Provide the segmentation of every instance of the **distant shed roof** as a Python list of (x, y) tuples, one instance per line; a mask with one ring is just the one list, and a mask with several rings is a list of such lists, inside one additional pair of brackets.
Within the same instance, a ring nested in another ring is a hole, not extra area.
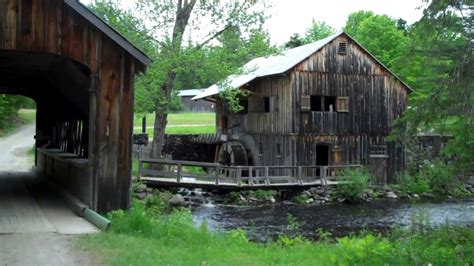
[(178, 96), (181, 97), (186, 97), (195, 96), (203, 92), (206, 89), (188, 89), (186, 90), (181, 90), (178, 92)]
[[(230, 75), (225, 81), (226, 86), (233, 88), (238, 88), (258, 78), (267, 76), (283, 74), (318, 51), (323, 47), (339, 36), (344, 34), (350, 38), (393, 75), (412, 92), (412, 89), (392, 72), (361, 45), (350, 36), (347, 33), (341, 32), (309, 44), (290, 49), (268, 57), (260, 57), (252, 60), (243, 66), (243, 70), (244, 74), (238, 75)], [(224, 88), (218, 83), (216, 83), (192, 99), (195, 100), (212, 96), (220, 93)]]
[(74, 10), (86, 20), (97, 28), (121, 47), (128, 52), (139, 61), (146, 66), (150, 65), (152, 61), (145, 53), (135, 46), (127, 39), (123, 36), (117, 31), (104, 21), (88, 8), (77, 0), (64, 0), (65, 3)]

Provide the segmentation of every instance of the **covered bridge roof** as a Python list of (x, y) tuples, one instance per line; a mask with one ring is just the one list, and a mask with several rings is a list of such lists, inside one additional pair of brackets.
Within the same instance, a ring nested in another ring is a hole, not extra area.
[(74, 10), (85, 19), (110, 38), (139, 61), (146, 66), (150, 65), (152, 61), (146, 54), (134, 45), (123, 36), (117, 31), (104, 21), (88, 8), (77, 0), (64, 0), (65, 5), (66, 4)]
[(218, 94), (227, 87), (234, 88), (238, 88), (258, 78), (267, 76), (283, 74), (290, 70), (298, 64), (306, 59), (336, 38), (341, 35), (344, 34), (354, 41), (356, 43), (374, 59), (386, 69), (411, 91), (412, 89), (377, 59), (361, 45), (345, 32), (341, 32), (309, 44), (286, 50), (280, 53), (271, 56), (255, 58), (243, 66), (243, 74), (230, 76), (222, 83), (217, 83), (208, 88), (193, 98), (195, 100), (212, 96)]

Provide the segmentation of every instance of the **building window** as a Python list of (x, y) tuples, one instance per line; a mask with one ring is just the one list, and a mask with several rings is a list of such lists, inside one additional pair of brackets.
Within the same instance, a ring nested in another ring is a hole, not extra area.
[(262, 142), (259, 142), (259, 155), (262, 156), (263, 154), (263, 146)]
[(269, 113), (270, 111), (270, 97), (263, 97), (264, 111), (265, 113)]
[(349, 97), (324, 96), (320, 95), (312, 95), (310, 96), (306, 95), (301, 95), (301, 111), (324, 112), (349, 112)]
[(327, 112), (333, 112), (337, 111), (336, 108), (336, 97), (332, 96), (324, 96), (324, 111)]
[(276, 156), (280, 157), (281, 155), (281, 145), (282, 144), (278, 143), (276, 149), (277, 147), (276, 152)]
[(344, 55), (347, 54), (347, 43), (345, 42), (339, 42), (338, 50), (338, 54)]
[(237, 113), (240, 114), (247, 114), (248, 112), (248, 99), (246, 98), (243, 98), (239, 99), (239, 105), (243, 108)]
[(310, 106), (311, 106), (310, 110), (313, 111), (323, 111), (322, 105), (323, 103), (322, 98), (324, 97), (320, 96), (311, 95), (310, 98)]

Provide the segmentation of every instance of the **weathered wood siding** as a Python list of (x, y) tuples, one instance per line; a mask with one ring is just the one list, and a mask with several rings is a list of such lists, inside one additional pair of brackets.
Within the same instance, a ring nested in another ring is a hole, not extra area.
[[(404, 168), (404, 149), (396, 144), (387, 142), (386, 138), (393, 126), (394, 120), (406, 110), (408, 89), (369, 54), (345, 35), (341, 35), (282, 76), (272, 76), (258, 79), (243, 88), (253, 92), (248, 100), (249, 114), (230, 114), (222, 104), (217, 105), (218, 129), (221, 133), (248, 135), (253, 139), (258, 159), (253, 162), (262, 165), (314, 165), (316, 161), (316, 144), (323, 144), (329, 147), (329, 164), (370, 164), (371, 147), (386, 146), (387, 175), (391, 181), (396, 171)], [(344, 112), (331, 112), (313, 111), (303, 108), (304, 97), (308, 100), (311, 95), (341, 97), (348, 97), (348, 110)], [(275, 96), (278, 108), (265, 113), (252, 106), (253, 102), (258, 102), (258, 97)], [(338, 46), (340, 42), (347, 42), (346, 54), (338, 54)], [(222, 117), (227, 117), (228, 129), (226, 133), (222, 128)]]
[[(99, 211), (105, 211), (121, 208), (127, 208), (129, 204), (131, 173), (131, 141), (133, 130), (133, 116), (134, 74), (146, 68), (130, 54), (61, 0), (0, 0), (0, 50), (12, 50), (24, 52), (60, 54), (87, 67), (91, 71), (90, 80), (91, 86), (76, 94), (86, 94), (89, 99), (89, 110), (84, 115), (89, 128), (88, 153), (90, 175), (81, 178), (91, 179), (93, 195), (94, 208)], [(68, 109), (63, 110), (53, 110), (57, 113), (67, 113)], [(55, 113), (49, 113), (44, 116), (54, 117)]]

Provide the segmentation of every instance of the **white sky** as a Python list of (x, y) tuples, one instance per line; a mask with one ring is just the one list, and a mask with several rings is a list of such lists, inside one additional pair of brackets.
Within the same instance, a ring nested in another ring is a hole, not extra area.
[[(338, 30), (344, 26), (349, 14), (356, 11), (363, 10), (372, 11), (376, 14), (385, 14), (396, 19), (402, 18), (410, 24), (415, 22), (421, 18), (423, 4), (422, 0), (269, 0), (273, 6), (268, 13), (272, 16), (266, 23), (265, 27), (269, 32), (274, 43), (281, 44), (289, 40), (290, 36), (294, 33), (299, 33), (301, 36), (311, 24), (313, 19), (317, 21), (324, 21)], [(134, 0), (122, 0), (123, 6), (128, 8), (133, 6)], [(85, 4), (89, 4), (92, 0), (79, 0)]]

